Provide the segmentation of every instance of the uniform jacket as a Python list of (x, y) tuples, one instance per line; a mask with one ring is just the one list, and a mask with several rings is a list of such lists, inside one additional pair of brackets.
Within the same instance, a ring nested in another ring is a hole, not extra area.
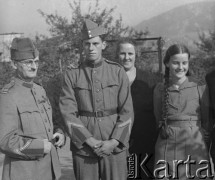
[[(93, 137), (99, 140), (108, 140), (113, 138), (119, 141), (120, 145), (115, 150), (115, 152), (119, 152), (128, 148), (128, 143), (133, 117), (133, 109), (128, 80), (127, 76), (123, 68), (115, 62), (112, 62), (102, 59), (99, 63), (94, 65), (87, 62), (81, 64), (78, 68), (68, 70), (65, 74), (60, 101), (60, 109), (64, 119), (67, 123), (70, 130), (71, 142), (71, 148), (74, 153), (78, 153), (83, 155), (94, 156), (90, 148), (84, 143), (87, 138)], [(95, 112), (100, 111), (104, 112), (108, 110), (116, 110), (117, 112), (111, 115), (100, 117), (95, 117), (83, 116), (77, 115), (79, 111)]]
[(47, 139), (51, 141), (53, 134), (52, 111), (50, 104), (42, 87), (34, 83), (27, 83), (15, 77), (11, 82), (3, 88), (0, 94), (0, 151), (5, 154), (5, 159), (2, 180), (52, 180), (52, 174), (55, 174), (57, 180), (60, 176), (60, 167), (57, 152), (53, 145), (51, 151), (48, 155), (44, 155), (44, 146), (43, 139)]

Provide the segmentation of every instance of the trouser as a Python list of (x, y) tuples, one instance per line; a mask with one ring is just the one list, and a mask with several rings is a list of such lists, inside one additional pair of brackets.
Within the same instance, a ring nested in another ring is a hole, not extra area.
[(73, 156), (73, 164), (76, 180), (126, 180), (127, 178), (127, 163), (126, 159), (127, 155), (126, 150), (122, 152), (117, 154), (104, 157), (101, 158), (97, 157), (91, 157), (75, 154)]

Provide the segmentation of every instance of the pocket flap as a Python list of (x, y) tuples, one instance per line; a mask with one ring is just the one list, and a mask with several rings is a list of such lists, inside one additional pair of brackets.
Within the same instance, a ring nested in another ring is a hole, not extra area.
[(102, 82), (102, 88), (104, 88), (114, 86), (118, 86), (119, 84), (115, 81), (106, 81)]
[(19, 106), (18, 109), (20, 113), (26, 113), (29, 112), (27, 113), (35, 112), (39, 112), (38, 108), (34, 106)]
[(91, 88), (90, 84), (85, 82), (77, 82), (77, 83), (74, 87), (74, 88), (81, 89), (85, 89), (90, 90)]

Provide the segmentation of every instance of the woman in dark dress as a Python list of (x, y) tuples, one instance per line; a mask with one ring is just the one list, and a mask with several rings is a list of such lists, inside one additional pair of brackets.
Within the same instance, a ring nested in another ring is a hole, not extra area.
[[(119, 41), (117, 45), (117, 57), (120, 63), (124, 68), (128, 76), (131, 87), (131, 93), (133, 102), (134, 110), (134, 122), (131, 133), (130, 139), (130, 143), (129, 154), (136, 154), (137, 160), (137, 178), (142, 179), (147, 179), (148, 176), (152, 176), (153, 170), (154, 148), (155, 143), (156, 139), (156, 127), (155, 118), (153, 114), (153, 87), (149, 85), (152, 84), (149, 80), (149, 75), (145, 72), (135, 67), (136, 51), (135, 42), (128, 38), (124, 38)], [(139, 167), (142, 161), (147, 155), (148, 157), (146, 160), (145, 167), (145, 172)]]

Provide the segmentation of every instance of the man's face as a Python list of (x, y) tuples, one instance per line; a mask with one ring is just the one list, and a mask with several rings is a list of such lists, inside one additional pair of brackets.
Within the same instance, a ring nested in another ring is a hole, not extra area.
[(16, 61), (14, 64), (15, 65), (18, 76), (20, 76), (23, 80), (27, 81), (31, 81), (36, 77), (39, 63), (39, 58), (37, 57), (34, 59), (28, 59), (20, 61)]
[(97, 37), (92, 37), (94, 38), (88, 39), (83, 41), (83, 46), (86, 57), (86, 60), (91, 61), (96, 63), (96, 62), (100, 61), (100, 60), (102, 56), (102, 50), (105, 49), (106, 45), (107, 44), (103, 41), (101, 39), (98, 35)]

